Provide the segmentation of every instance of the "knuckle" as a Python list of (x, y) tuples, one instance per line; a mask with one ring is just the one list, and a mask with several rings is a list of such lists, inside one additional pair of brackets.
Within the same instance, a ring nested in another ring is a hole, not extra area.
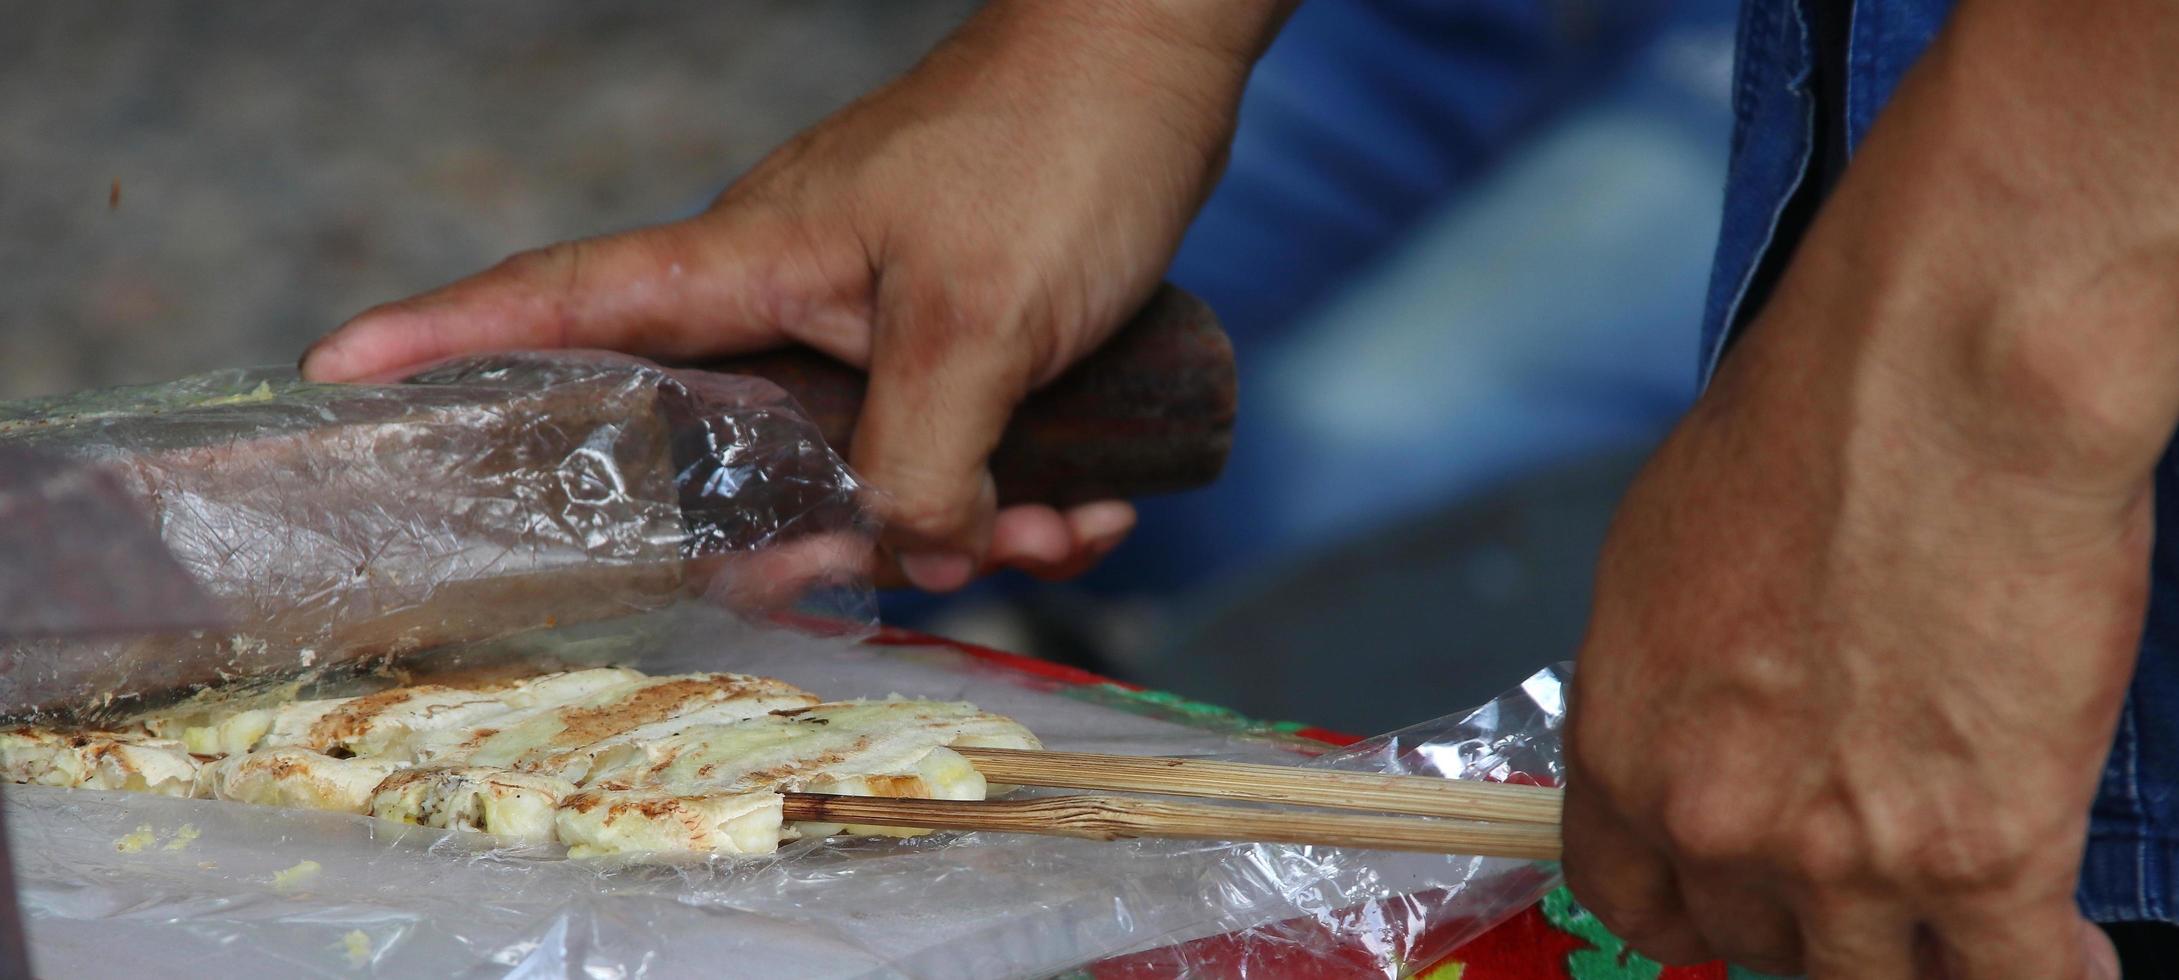
[(908, 497), (896, 497), (890, 512), (888, 523), (898, 530), (915, 537), (936, 540), (953, 537), (967, 528), (969, 520), (959, 507), (946, 500), (924, 495), (915, 495)]
[(1906, 871), (1923, 884), (1941, 891), (1953, 892), (1981, 890), (2002, 884), (2016, 877), (2025, 864), (2029, 852), (2028, 841), (2020, 834), (2002, 824), (1989, 823), (1972, 826), (1935, 829), (1925, 834), (1911, 852)]
[(926, 479), (914, 481), (917, 489), (901, 491), (890, 497), (884, 512), (889, 528), (915, 539), (935, 542), (955, 540), (975, 529), (979, 516), (978, 497), (973, 489), (955, 490), (946, 482)]
[(895, 308), (901, 311), (911, 340), (935, 360), (970, 355), (995, 363), (1017, 361), (1027, 364), (1043, 363), (1056, 355), (1057, 321), (1060, 315), (1039, 275), (988, 263), (951, 263), (942, 271), (913, 276), (913, 292), (900, 297)]
[(577, 254), (580, 248), (578, 242), (561, 242), (517, 252), (500, 262), (500, 269), (513, 276), (524, 279), (547, 279), (564, 277), (567, 271), (578, 264)]
[(1745, 805), (1730, 797), (1699, 789), (1668, 794), (1661, 815), (1661, 828), (1668, 844), (1676, 853), (1689, 860), (1705, 864), (1735, 864), (1757, 856), (1769, 832), (1761, 821), (1752, 819)]

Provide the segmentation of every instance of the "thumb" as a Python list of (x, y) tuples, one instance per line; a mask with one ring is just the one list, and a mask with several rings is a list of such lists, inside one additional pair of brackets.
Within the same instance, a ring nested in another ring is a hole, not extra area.
[(973, 307), (956, 305), (940, 290), (887, 303), (881, 289), (881, 309), (872, 348), (868, 393), (851, 448), (852, 464), (883, 496), (880, 508), (887, 525), (886, 538), (910, 581), (926, 591), (949, 591), (969, 583), (982, 563), (990, 538), (997, 496), (985, 464), (1032, 380), (1031, 353), (1011, 320), (978, 316)]
[(686, 357), (731, 353), (773, 346), (780, 342), (780, 327), (755, 300), (772, 292), (754, 287), (761, 275), (745, 256), (770, 254), (759, 228), (734, 234), (698, 219), (619, 234), (563, 243), (516, 255), (481, 273), (424, 294), (371, 309), (344, 324), (308, 350), (300, 363), (304, 377), (317, 381), (355, 381), (467, 353), (538, 348), (605, 348), (649, 356)]

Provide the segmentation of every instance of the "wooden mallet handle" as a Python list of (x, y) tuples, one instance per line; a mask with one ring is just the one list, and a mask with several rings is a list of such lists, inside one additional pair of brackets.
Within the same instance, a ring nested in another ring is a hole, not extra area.
[[(1019, 406), (990, 463), (1001, 504), (1033, 502), (1063, 506), (1092, 500), (1135, 497), (1202, 487), (1218, 477), (1230, 449), (1237, 399), (1237, 376), (1232, 345), (1211, 310), (1199, 299), (1169, 284), (1160, 287), (1140, 312), (1097, 351)], [(789, 391), (818, 424), (830, 444), (842, 452), (851, 444), (867, 381), (859, 371), (805, 348), (697, 363), (704, 370), (760, 376)]]

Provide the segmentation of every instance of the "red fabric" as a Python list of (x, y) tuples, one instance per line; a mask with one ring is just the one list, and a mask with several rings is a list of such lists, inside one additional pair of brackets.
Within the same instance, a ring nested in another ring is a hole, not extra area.
[(1026, 674), (1073, 685), (1110, 685), (1132, 691), (1142, 691), (1142, 686), (1111, 680), (1081, 669), (1048, 661), (892, 627), (881, 627), (878, 633), (864, 641), (878, 646), (943, 646)]
[(1459, 980), (1568, 980), (1567, 954), (1587, 947), (1587, 943), (1553, 927), (1537, 907), (1532, 907), (1458, 949), (1444, 961), (1416, 974), (1428, 978), (1432, 972), (1445, 971), (1452, 962), (1462, 964)]

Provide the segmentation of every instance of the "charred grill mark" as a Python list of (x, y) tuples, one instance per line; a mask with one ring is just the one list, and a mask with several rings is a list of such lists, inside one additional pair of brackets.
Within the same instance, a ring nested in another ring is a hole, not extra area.
[[(578, 694), (539, 695), (524, 703), (516, 725), (489, 708), (513, 708), (482, 690), (505, 691), (523, 682), (423, 683), (334, 702), (296, 703), (302, 716), (283, 721), (282, 735), (306, 726), (301, 745), (288, 750), (233, 756), (209, 774), (229, 781), (246, 798), (334, 807), (352, 806), (356, 789), (372, 786), (366, 797), (402, 792), (402, 818), (487, 829), (481, 807), (514, 796), (526, 807), (537, 801), (609, 826), (624, 816), (649, 822), (640, 836), (666, 835), (649, 846), (720, 847), (730, 795), (786, 792), (813, 782), (872, 797), (921, 797), (933, 791), (925, 777), (871, 757), (871, 748), (893, 737), (933, 736), (934, 744), (948, 743), (944, 727), (996, 716), (954, 717), (965, 704), (934, 712), (913, 704), (869, 714), (849, 709), (866, 702), (831, 703), (780, 681), (730, 673), (651, 679), (631, 671), (605, 688), (570, 685)], [(529, 749), (505, 768), (466, 768), (459, 758), (440, 758), (436, 765), (397, 768), (374, 757), (351, 764), (330, 761), (355, 758), (354, 746), (408, 733), (401, 722), (438, 718), (434, 749), (458, 740), (466, 750), (507, 741), (509, 751)], [(59, 732), (19, 725), (6, 731), (48, 750), (66, 746), (102, 773), (137, 772), (147, 759), (121, 750), (142, 746), (183, 753), (181, 743), (155, 737), (155, 730)], [(586, 754), (592, 763), (576, 772), (551, 767), (545, 780), (518, 774)], [(465, 708), (496, 727), (444, 723)], [(640, 727), (649, 733), (678, 728), (669, 738), (621, 738)], [(615, 778), (588, 779), (610, 767)], [(819, 731), (838, 721), (842, 732)], [(217, 765), (219, 755), (194, 757)]]
[(307, 737), (309, 747), (321, 750), (360, 738), (382, 714), (436, 688), (428, 686), (406, 688), (395, 688), (358, 697), (330, 711), (312, 726)]
[(651, 766), (648, 771), (649, 776), (656, 777), (669, 768), (678, 757), (682, 750), (682, 746), (674, 745), (663, 750), (662, 758)]
[(436, 776), (440, 770), (425, 768), (409, 768), (394, 771), (379, 783), (374, 792), (385, 792), (398, 790)]
[(640, 726), (669, 718), (695, 700), (720, 701), (743, 696), (751, 687), (744, 680), (727, 674), (726, 678), (685, 678), (647, 686), (606, 704), (583, 708), (561, 708), (557, 714), (564, 728), (549, 743), (556, 747), (587, 745)]
[(860, 739), (854, 748), (824, 752), (807, 758), (797, 759), (768, 768), (749, 772), (736, 781), (737, 785), (758, 788), (772, 788), (801, 776), (807, 775), (844, 761), (850, 753), (861, 747), (868, 739)]

